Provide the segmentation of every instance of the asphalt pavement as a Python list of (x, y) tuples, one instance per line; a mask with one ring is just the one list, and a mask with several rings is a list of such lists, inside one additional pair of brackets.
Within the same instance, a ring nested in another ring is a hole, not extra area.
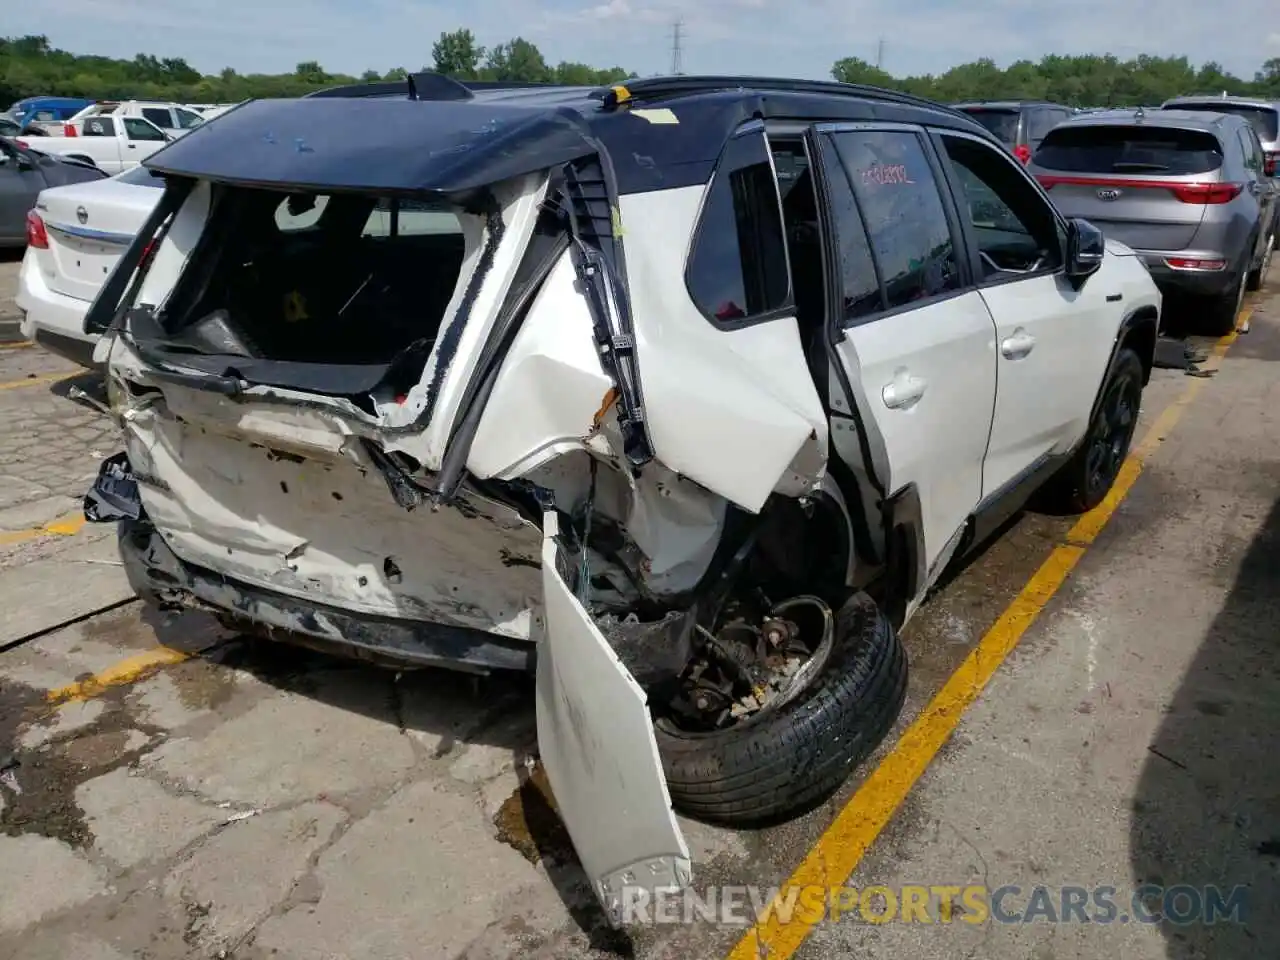
[[(1209, 377), (1158, 369), (1145, 395), (1139, 448), (1117, 497), (1085, 521), (1026, 514), (930, 599), (904, 634), (912, 664), (907, 706), (895, 732), (829, 803), (797, 821), (761, 831), (726, 831), (683, 820), (695, 859), (696, 915), (672, 913), (613, 932), (593, 903), (537, 767), (530, 684), (516, 677), (475, 678), (433, 671), (400, 674), (238, 636), (199, 614), (155, 614), (133, 600), (115, 557), (112, 531), (81, 522), (78, 498), (119, 440), (110, 421), (69, 389), (99, 390), (96, 379), (31, 347), (0, 345), (0, 843), (0, 955), (18, 960), (231, 957), (247, 960), (592, 958), (984, 958), (1253, 958), (1267, 955), (1280, 927), (1274, 894), (1280, 861), (1280, 768), (1273, 760), (1279, 706), (1280, 446), (1273, 362), (1280, 359), (1280, 294), (1251, 297), (1251, 332), (1219, 342), (1193, 337)], [(774, 891), (826, 897), (827, 909), (751, 922)], [(11, 288), (16, 262), (0, 263), (0, 294)], [(1219, 922), (1201, 922), (1220, 892)]]

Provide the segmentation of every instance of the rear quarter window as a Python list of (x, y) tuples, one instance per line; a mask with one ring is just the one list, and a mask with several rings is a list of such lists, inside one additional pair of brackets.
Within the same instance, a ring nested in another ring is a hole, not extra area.
[(1235, 104), (1206, 103), (1206, 104), (1175, 104), (1170, 109), (1185, 109), (1197, 111), (1229, 114), (1238, 116), (1248, 121), (1253, 127), (1261, 141), (1265, 143), (1280, 140), (1280, 110), (1269, 108)]
[(971, 109), (963, 110), (1000, 140), (1010, 146), (1017, 144), (1020, 113), (1011, 110)]
[(1057, 171), (1087, 173), (1149, 173), (1159, 175), (1191, 175), (1211, 172), (1222, 167), (1223, 150), (1216, 137), (1206, 132), (1152, 127), (1122, 126), (1081, 126), (1055, 129), (1049, 132), (1034, 155), (1033, 162), (1040, 167)]

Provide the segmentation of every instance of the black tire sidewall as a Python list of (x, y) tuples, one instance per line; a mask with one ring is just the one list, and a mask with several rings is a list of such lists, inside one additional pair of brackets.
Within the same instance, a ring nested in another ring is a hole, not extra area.
[[(1104, 487), (1098, 490), (1090, 489), (1087, 464), (1090, 441), (1099, 417), (1103, 415), (1105, 398), (1117, 377), (1126, 372), (1135, 377), (1139, 387), (1137, 399), (1139, 410), (1142, 396), (1143, 364), (1134, 350), (1122, 346), (1110, 365), (1098, 395), (1097, 408), (1090, 418), (1085, 436), (1069, 465), (1064, 492), (1069, 512), (1078, 513), (1086, 512), (1101, 502), (1114, 484), (1115, 477)], [(1134, 422), (1127, 438), (1122, 459), (1128, 456), (1136, 427), (1138, 410), (1135, 410)]]
[(806, 688), (785, 705), (721, 732), (692, 734), (679, 731), (665, 723), (655, 724), (655, 734), (674, 808), (707, 822), (746, 826), (757, 825), (801, 812), (832, 793), (876, 746), (892, 726), (904, 702), (907, 667), (901, 643), (887, 618), (865, 594), (856, 594), (836, 613), (832, 648), (827, 659)]

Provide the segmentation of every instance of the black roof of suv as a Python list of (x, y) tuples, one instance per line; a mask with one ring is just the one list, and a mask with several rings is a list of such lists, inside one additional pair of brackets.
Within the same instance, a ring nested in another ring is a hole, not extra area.
[(609, 87), (573, 87), (533, 84), (463, 82), (424, 72), (402, 81), (351, 85), (320, 91), (299, 100), (254, 100), (221, 115), (216, 126), (197, 127), (146, 162), (159, 173), (249, 184), (277, 182), (286, 166), (292, 183), (306, 167), (317, 182), (330, 187), (412, 189), (446, 192), (464, 190), (557, 165), (604, 147), (613, 160), (618, 193), (632, 193), (705, 183), (732, 132), (752, 118), (800, 122), (878, 120), (949, 127), (999, 142), (969, 115), (933, 101), (880, 88), (835, 82), (728, 76), (686, 76), (640, 79)]

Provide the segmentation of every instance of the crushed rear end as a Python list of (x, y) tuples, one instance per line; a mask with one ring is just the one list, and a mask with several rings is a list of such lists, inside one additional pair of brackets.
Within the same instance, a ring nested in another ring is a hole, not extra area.
[[(124, 429), (126, 451), (107, 462), (85, 505), (90, 519), (119, 521), (122, 557), (134, 588), (156, 604), (207, 609), (247, 630), (398, 663), (479, 671), (536, 668), (540, 750), (563, 817), (597, 893), (616, 920), (622, 887), (681, 887), (689, 881), (689, 854), (672, 813), (644, 692), (583, 603), (590, 586), (597, 611), (613, 604), (619, 620), (639, 602), (687, 594), (706, 571), (719, 540), (726, 502), (654, 463), (638, 481), (630, 468), (638, 434), (626, 407), (627, 380), (606, 344), (624, 298), (582, 233), (578, 213), (609, 206), (595, 146), (570, 113), (436, 102), (319, 100), (252, 102), (167, 147), (148, 164), (168, 179), (164, 195), (90, 311), (85, 327), (102, 333), (112, 407)], [(617, 530), (611, 559), (584, 547), (580, 529)], [(405, 124), (425, 124), (419, 150), (403, 150)]]

